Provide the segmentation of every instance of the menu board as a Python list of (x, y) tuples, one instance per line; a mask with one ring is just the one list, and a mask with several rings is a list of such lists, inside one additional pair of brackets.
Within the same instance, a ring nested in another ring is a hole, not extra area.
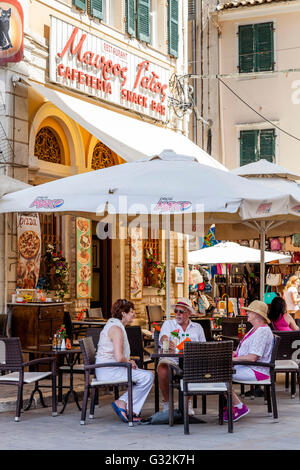
[(91, 254), (92, 246), (91, 221), (88, 219), (80, 217), (76, 217), (76, 269), (76, 293), (77, 299), (88, 298), (92, 298), (92, 252)]
[(131, 272), (130, 295), (131, 299), (142, 299), (143, 293), (143, 247), (142, 228), (133, 228), (130, 233), (131, 239)]
[(18, 253), (17, 276), (17, 287), (23, 289), (35, 289), (38, 281), (40, 268), (41, 252), (41, 234), (39, 216), (36, 212), (32, 214), (17, 214), (17, 237)]

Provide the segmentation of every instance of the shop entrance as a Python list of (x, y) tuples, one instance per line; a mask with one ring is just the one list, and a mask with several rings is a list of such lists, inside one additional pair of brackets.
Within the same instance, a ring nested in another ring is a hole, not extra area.
[(104, 240), (101, 240), (97, 237), (96, 232), (97, 222), (93, 221), (92, 226), (92, 239), (93, 261), (93, 267), (92, 288), (93, 296), (90, 304), (91, 308), (102, 308), (102, 313), (104, 318), (110, 318), (111, 302), (111, 240), (108, 238)]

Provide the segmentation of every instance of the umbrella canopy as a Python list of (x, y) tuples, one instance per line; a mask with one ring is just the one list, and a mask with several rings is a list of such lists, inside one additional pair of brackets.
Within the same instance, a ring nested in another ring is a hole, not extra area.
[[(228, 264), (253, 263), (260, 263), (261, 254), (260, 250), (242, 246), (236, 243), (230, 242), (224, 242), (216, 245), (188, 253), (188, 263), (192, 265), (195, 264), (211, 264), (224, 263)], [(291, 257), (283, 254), (265, 251), (265, 257), (264, 255), (265, 262), (270, 262), (280, 260), (283, 262), (290, 262)]]
[(6, 175), (0, 175), (0, 197), (13, 192), (19, 191), (23, 189), (28, 188), (31, 186), (19, 180), (10, 177)]
[(296, 173), (292, 172), (285, 168), (279, 165), (270, 162), (262, 158), (261, 160), (239, 167), (235, 169), (231, 170), (231, 173), (241, 176), (255, 177), (278, 177), (294, 181), (300, 179), (300, 175)]

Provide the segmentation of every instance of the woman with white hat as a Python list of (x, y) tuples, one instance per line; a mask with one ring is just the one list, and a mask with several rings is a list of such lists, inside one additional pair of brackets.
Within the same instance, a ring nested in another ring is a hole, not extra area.
[[(248, 381), (257, 381), (269, 379), (269, 369), (266, 367), (252, 365), (235, 365), (234, 363), (240, 361), (248, 361), (255, 362), (257, 361), (270, 363), (273, 346), (273, 334), (268, 325), (270, 321), (267, 315), (268, 311), (268, 305), (256, 299), (249, 306), (244, 309), (248, 311), (248, 321), (254, 326), (245, 336), (241, 341), (237, 349), (233, 354), (233, 364), (236, 372), (233, 375), (233, 381), (237, 380)], [(236, 421), (250, 412), (247, 406), (240, 401), (237, 395), (233, 392), (232, 400), (233, 404), (233, 421)], [(224, 421), (228, 421), (228, 413), (225, 409), (224, 416)]]

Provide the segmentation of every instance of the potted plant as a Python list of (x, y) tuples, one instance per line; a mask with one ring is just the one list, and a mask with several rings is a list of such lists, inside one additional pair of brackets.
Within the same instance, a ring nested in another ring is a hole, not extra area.
[(151, 286), (158, 289), (158, 294), (160, 294), (162, 290), (166, 288), (166, 265), (155, 256), (151, 253), (153, 252), (147, 251), (146, 256), (146, 261), (147, 273), (149, 280)]
[(46, 249), (45, 260), (47, 268), (48, 268), (43, 287), (47, 294), (48, 293), (53, 290), (55, 291), (55, 296), (59, 298), (62, 302), (65, 296), (69, 291), (69, 277), (70, 267), (68, 263), (60, 250), (59, 254), (55, 249), (53, 245), (48, 244)]

